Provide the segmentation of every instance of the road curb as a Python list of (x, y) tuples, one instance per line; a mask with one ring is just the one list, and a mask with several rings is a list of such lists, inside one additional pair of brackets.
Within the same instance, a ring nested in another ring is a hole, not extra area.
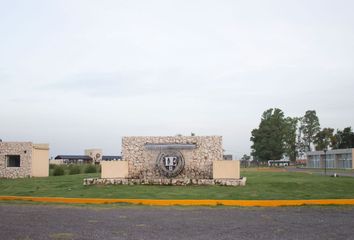
[(35, 202), (56, 203), (83, 204), (102, 204), (125, 203), (142, 205), (159, 206), (216, 206), (220, 205), (227, 206), (260, 207), (270, 207), (291, 206), (314, 205), (354, 205), (354, 199), (321, 199), (299, 200), (173, 200), (151, 199), (112, 199), (90, 198), (72, 198), (50, 197), (41, 197), (19, 196), (0, 196), (0, 200), (13, 201), (31, 201)]

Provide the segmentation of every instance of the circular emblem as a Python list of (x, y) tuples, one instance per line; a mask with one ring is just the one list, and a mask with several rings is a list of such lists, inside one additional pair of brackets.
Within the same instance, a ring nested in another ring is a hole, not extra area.
[(168, 152), (164, 152), (160, 153), (157, 159), (157, 167), (162, 175), (166, 176), (167, 177), (174, 177), (180, 174), (184, 167), (185, 163), (183, 156), (180, 152), (176, 151), (166, 151)]
[(96, 158), (100, 158), (101, 154), (100, 156), (100, 153), (97, 153), (96, 156)]

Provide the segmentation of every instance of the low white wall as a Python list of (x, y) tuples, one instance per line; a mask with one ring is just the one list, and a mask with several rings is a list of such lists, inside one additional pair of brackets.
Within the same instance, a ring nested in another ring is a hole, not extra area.
[(127, 178), (128, 176), (128, 162), (126, 161), (102, 161), (100, 162), (101, 166), (101, 178)]
[(213, 179), (239, 179), (240, 177), (240, 161), (238, 160), (220, 160), (218, 161), (213, 161)]
[(49, 175), (49, 145), (47, 144), (35, 144), (33, 145), (32, 156), (32, 169), (31, 169), (33, 178), (34, 177), (48, 177)]

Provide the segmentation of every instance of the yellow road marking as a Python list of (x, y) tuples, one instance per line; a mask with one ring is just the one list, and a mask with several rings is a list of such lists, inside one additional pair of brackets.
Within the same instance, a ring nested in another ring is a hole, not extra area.
[(321, 199), (299, 200), (194, 200), (173, 200), (151, 199), (112, 199), (90, 198), (72, 198), (50, 197), (41, 197), (19, 196), (0, 196), (0, 200), (6, 200), (29, 201), (37, 202), (60, 203), (67, 203), (90, 204), (101, 204), (124, 203), (147, 205), (160, 206), (174, 206), (178, 205), (185, 206), (215, 206), (220, 205), (229, 206), (264, 207), (292, 206), (311, 205), (354, 205), (354, 199)]

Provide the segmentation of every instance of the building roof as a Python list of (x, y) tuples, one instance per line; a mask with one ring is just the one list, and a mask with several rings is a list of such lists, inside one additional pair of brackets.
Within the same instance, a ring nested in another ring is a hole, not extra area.
[(76, 160), (93, 160), (90, 156), (84, 155), (59, 155), (54, 158), (56, 159), (61, 159)]

